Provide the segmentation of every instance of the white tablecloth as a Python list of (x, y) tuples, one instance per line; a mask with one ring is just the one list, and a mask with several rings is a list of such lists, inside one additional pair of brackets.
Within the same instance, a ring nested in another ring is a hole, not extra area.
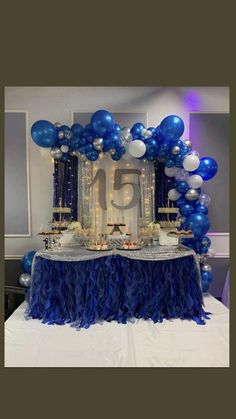
[(198, 325), (192, 321), (182, 321), (178, 319), (155, 324), (151, 321), (138, 320), (133, 324), (119, 324), (115, 322), (94, 325), (89, 328), (78, 331), (68, 325), (60, 326), (43, 324), (38, 320), (25, 320), (24, 316), (25, 308), (25, 302), (18, 308), (5, 323), (5, 367), (229, 367), (229, 310), (221, 303), (208, 294), (204, 298), (206, 311), (212, 312), (211, 320), (206, 321), (206, 325)]

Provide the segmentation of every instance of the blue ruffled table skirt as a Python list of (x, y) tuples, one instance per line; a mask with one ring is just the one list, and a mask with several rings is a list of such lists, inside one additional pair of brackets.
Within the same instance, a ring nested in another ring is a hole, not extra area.
[(116, 321), (120, 323), (126, 323), (135, 319), (150, 319), (154, 322), (161, 322), (165, 319), (184, 319), (193, 320), (200, 324), (205, 324), (204, 319), (208, 317), (203, 308), (203, 300), (202, 293), (199, 283), (199, 277), (198, 268), (193, 256), (183, 257), (177, 259), (157, 261), (143, 260), (135, 260), (117, 255), (112, 255), (96, 259), (74, 262), (49, 260), (39, 256), (35, 257), (33, 279), (28, 300), (27, 318), (39, 319), (48, 324), (61, 324), (69, 323), (78, 328), (87, 328), (93, 324), (104, 321)]

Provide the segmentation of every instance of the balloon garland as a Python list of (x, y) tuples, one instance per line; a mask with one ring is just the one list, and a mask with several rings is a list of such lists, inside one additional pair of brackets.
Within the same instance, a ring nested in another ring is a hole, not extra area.
[(206, 263), (208, 251), (211, 241), (206, 235), (210, 226), (208, 215), (208, 207), (211, 201), (210, 197), (201, 191), (202, 183), (211, 179), (216, 175), (218, 169), (217, 162), (211, 157), (200, 157), (197, 151), (192, 150), (192, 144), (190, 140), (185, 140), (181, 138), (184, 132), (184, 122), (178, 115), (170, 115), (163, 119), (159, 126), (146, 129), (142, 123), (135, 123), (132, 128), (122, 127), (116, 124), (111, 113), (105, 110), (98, 110), (92, 116), (89, 124), (84, 127), (76, 122), (70, 127), (57, 123), (53, 124), (49, 121), (41, 120), (34, 123), (31, 129), (31, 137), (38, 146), (50, 148), (52, 158), (65, 162), (72, 156), (84, 155), (89, 161), (97, 161), (101, 152), (110, 154), (112, 160), (117, 161), (127, 152), (135, 158), (146, 159), (151, 162), (165, 161), (165, 176), (175, 178), (175, 187), (169, 190), (168, 197), (179, 209), (181, 216), (181, 228), (191, 229), (194, 234), (194, 239), (185, 240), (184, 244), (196, 251), (200, 259), (203, 291), (207, 290), (212, 279), (212, 274), (210, 265)]

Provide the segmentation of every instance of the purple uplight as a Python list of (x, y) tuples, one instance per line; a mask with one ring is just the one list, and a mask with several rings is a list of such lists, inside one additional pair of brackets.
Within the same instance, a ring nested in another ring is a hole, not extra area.
[(194, 111), (199, 111), (201, 107), (201, 99), (199, 94), (196, 90), (188, 89), (184, 95), (184, 103), (186, 104), (186, 108), (187, 106), (189, 112)]

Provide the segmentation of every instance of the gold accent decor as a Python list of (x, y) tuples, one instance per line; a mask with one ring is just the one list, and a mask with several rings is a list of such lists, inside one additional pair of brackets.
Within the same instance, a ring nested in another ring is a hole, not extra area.
[(179, 212), (179, 208), (172, 207), (172, 208), (165, 207), (162, 207), (158, 208), (158, 213), (171, 213), (178, 214)]

